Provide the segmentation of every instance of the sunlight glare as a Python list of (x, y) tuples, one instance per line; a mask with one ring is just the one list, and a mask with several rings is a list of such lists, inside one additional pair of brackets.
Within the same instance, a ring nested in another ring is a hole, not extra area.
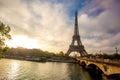
[(31, 48), (36, 48), (40, 47), (38, 44), (36, 39), (30, 39), (29, 37), (21, 35), (17, 35), (19, 36), (14, 36), (13, 35), (12, 40), (6, 42), (8, 46), (12, 47), (16, 47), (14, 48), (18, 47)]
[(14, 80), (14, 79), (17, 75), (17, 74), (19, 71), (19, 64), (15, 61), (14, 60), (11, 64), (11, 68), (9, 72), (7, 73), (9, 74), (8, 77), (10, 80)]

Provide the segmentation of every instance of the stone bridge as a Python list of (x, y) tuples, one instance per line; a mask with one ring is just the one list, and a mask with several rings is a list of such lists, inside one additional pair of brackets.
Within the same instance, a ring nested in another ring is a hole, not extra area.
[(78, 61), (80, 65), (81, 65), (85, 68), (87, 68), (94, 69), (97, 73), (97, 71), (103, 74), (108, 75), (116, 74), (120, 74), (120, 61), (112, 61), (101, 59), (86, 59), (88, 58), (85, 59), (81, 58), (77, 58)]

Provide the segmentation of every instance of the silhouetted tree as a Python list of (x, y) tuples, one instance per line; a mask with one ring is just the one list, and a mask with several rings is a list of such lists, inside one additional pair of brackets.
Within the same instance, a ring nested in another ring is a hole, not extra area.
[(7, 48), (5, 44), (5, 40), (7, 39), (11, 39), (11, 35), (9, 34), (10, 30), (11, 30), (9, 26), (4, 24), (4, 23), (0, 21), (0, 58), (2, 56), (2, 52), (6, 50)]

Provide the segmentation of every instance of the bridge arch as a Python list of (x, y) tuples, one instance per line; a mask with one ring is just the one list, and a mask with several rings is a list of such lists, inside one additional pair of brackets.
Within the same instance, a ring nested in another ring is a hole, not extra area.
[(93, 79), (94, 80), (102, 80), (102, 74), (104, 73), (97, 65), (93, 64), (89, 64), (86, 68), (87, 68), (87, 70)]
[(83, 61), (79, 64), (84, 68), (86, 68), (87, 64)]
[[(107, 79), (110, 80), (108, 79), (116, 80), (120, 80), (120, 66), (117, 64), (115, 65), (108, 62), (106, 62), (102, 60), (97, 60), (82, 58), (77, 58), (78, 62), (79, 60), (79, 65), (82, 65), (80, 66), (84, 65), (84, 68), (96, 79), (91, 79), (94, 80), (103, 80), (101, 79), (105, 80)], [(98, 79), (97, 77), (98, 75)]]

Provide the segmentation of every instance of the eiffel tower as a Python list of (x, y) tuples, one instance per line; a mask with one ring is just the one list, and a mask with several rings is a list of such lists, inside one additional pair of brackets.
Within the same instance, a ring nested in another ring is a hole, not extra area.
[[(79, 53), (82, 57), (87, 55), (87, 53), (85, 49), (84, 50), (84, 46), (83, 46), (81, 41), (80, 38), (78, 25), (77, 12), (76, 10), (75, 17), (75, 21), (74, 34), (72, 38), (73, 38), (72, 41), (71, 45), (70, 45), (68, 50), (66, 54), (64, 55), (69, 56), (70, 54), (70, 53), (75, 51)], [(78, 44), (75, 44), (75, 40), (77, 43)]]

